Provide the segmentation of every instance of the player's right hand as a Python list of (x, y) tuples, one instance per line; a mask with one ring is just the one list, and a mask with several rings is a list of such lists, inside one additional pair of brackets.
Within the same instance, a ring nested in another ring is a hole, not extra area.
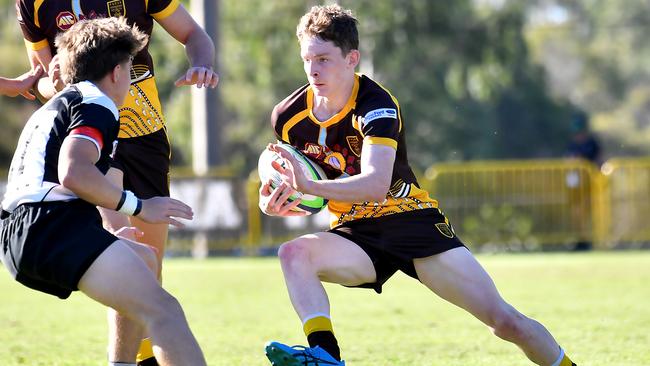
[(304, 211), (293, 211), (300, 203), (302, 199), (297, 199), (292, 202), (287, 201), (292, 194), (296, 192), (290, 185), (284, 182), (274, 189), (271, 188), (271, 182), (267, 181), (261, 186), (259, 192), (259, 207), (261, 211), (270, 216), (306, 216), (308, 213)]
[(184, 227), (184, 225), (178, 218), (189, 220), (193, 219), (193, 212), (191, 207), (180, 201), (169, 197), (153, 197), (142, 201), (142, 210), (136, 217), (150, 223), (165, 223), (173, 225), (177, 227)]

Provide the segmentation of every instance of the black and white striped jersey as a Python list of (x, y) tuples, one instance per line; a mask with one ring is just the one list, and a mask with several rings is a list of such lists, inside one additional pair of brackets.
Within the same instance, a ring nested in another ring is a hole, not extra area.
[(11, 163), (6, 192), (2, 201), (2, 210), (12, 212), (19, 204), (49, 201), (63, 201), (78, 198), (74, 193), (60, 185), (58, 174), (59, 153), (63, 142), (66, 137), (87, 139), (96, 145), (99, 157), (96, 166), (104, 174), (109, 170), (112, 153), (119, 129), (118, 110), (114, 102), (89, 81), (85, 81), (67, 87), (32, 115), (23, 129)]

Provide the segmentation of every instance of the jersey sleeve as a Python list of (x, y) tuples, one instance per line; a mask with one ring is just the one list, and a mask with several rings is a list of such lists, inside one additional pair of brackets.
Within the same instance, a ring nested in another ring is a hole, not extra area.
[[(281, 116), (279, 110), (279, 106), (276, 105), (273, 110), (271, 114), (271, 124), (273, 128), (274, 134), (278, 141), (282, 141), (282, 124), (283, 123), (279, 122)], [(289, 142), (287, 141), (283, 141), (287, 143)]]
[(17, 19), (22, 32), (25, 43), (27, 47), (33, 50), (39, 50), (49, 46), (47, 38), (40, 28), (40, 22), (38, 18), (38, 10), (35, 6), (38, 2), (26, 0), (16, 0), (16, 7)]
[(386, 93), (385, 95), (380, 94), (374, 95), (362, 104), (357, 110), (358, 115), (362, 117), (360, 120), (360, 129), (365, 141), (372, 144), (377, 144), (386, 145), (397, 149), (397, 143), (399, 136), (401, 123), (398, 106), (394, 100)]
[(149, 0), (147, 9), (147, 13), (151, 15), (154, 19), (158, 21), (166, 18), (172, 14), (180, 5), (180, 0)]
[(101, 157), (101, 152), (103, 148), (103, 143), (104, 139), (100, 131), (93, 127), (86, 126), (82, 126), (74, 129), (69, 132), (68, 137), (84, 139), (90, 141), (96, 146), (98, 154), (98, 159), (102, 158)]
[(71, 113), (71, 122), (66, 132), (68, 135), (75, 131), (90, 131), (88, 128), (92, 129), (95, 133), (92, 137), (101, 137), (101, 141), (96, 141), (100, 147), (107, 146), (111, 146), (117, 135), (118, 123), (113, 113), (107, 108), (101, 105), (92, 103), (78, 105)]

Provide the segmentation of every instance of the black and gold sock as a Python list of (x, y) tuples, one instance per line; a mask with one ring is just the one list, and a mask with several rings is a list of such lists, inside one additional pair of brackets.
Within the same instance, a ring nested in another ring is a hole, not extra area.
[(341, 360), (340, 351), (338, 344), (333, 332), (333, 327), (330, 318), (325, 315), (320, 315), (309, 318), (304, 323), (303, 328), (308, 340), (310, 347), (319, 346), (329, 353), (334, 358), (339, 361)]

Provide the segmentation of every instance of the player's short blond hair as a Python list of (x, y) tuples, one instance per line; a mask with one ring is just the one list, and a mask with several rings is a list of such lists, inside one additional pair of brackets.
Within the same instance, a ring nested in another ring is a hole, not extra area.
[(79, 21), (65, 32), (58, 35), (55, 42), (60, 61), (62, 79), (66, 84), (84, 81), (98, 81), (113, 70), (117, 65), (126, 62), (146, 46), (149, 37), (135, 27), (128, 24), (125, 18), (110, 17)]
[(351, 10), (344, 9), (337, 4), (325, 6), (313, 6), (308, 13), (302, 16), (298, 25), (296, 33), (299, 42), (306, 38), (317, 37), (325, 41), (330, 41), (340, 48), (344, 56), (348, 54), (351, 50), (358, 50), (359, 44), (359, 39), (357, 27), (358, 22)]

